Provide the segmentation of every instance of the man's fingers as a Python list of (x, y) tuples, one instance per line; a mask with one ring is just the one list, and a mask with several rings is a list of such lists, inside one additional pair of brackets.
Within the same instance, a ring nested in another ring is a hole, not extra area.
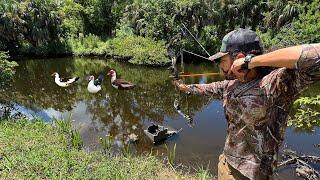
[(241, 72), (238, 71), (235, 75), (239, 80), (244, 81), (244, 79), (246, 72), (240, 71)]
[(233, 71), (234, 65), (232, 65), (228, 71), (228, 75), (231, 75), (232, 71)]

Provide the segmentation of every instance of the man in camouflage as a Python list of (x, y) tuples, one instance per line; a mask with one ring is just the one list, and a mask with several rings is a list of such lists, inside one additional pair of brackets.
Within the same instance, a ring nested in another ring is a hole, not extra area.
[(283, 141), (288, 115), (291, 107), (294, 101), (303, 90), (309, 85), (320, 79), (320, 44), (312, 44), (297, 46), (281, 49), (262, 55), (263, 49), (259, 38), (254, 31), (243, 29), (237, 29), (227, 34), (223, 39), (220, 51), (209, 59), (219, 63), (219, 67), (225, 76), (227, 80), (205, 84), (196, 84), (186, 85), (179, 81), (175, 81), (175, 85), (182, 91), (192, 94), (196, 94), (212, 96), (223, 101), (225, 115), (228, 123), (226, 140), (223, 154), (219, 157), (218, 174), (218, 179), (268, 179), (272, 178), (273, 171), (276, 167), (277, 154), (280, 146)]

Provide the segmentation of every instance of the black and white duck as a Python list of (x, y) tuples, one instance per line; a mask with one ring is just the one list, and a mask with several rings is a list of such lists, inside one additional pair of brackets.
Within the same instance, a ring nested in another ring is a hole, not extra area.
[(79, 78), (80, 77), (66, 78), (60, 78), (58, 73), (56, 72), (55, 72), (50, 76), (55, 76), (55, 82), (58, 86), (63, 87), (67, 87), (71, 85), (72, 83), (76, 82)]
[(89, 78), (89, 82), (87, 88), (90, 93), (96, 93), (100, 91), (101, 90), (101, 86), (103, 79), (103, 75), (99, 75), (99, 76), (96, 80), (95, 78), (92, 74)]
[(125, 80), (121, 79), (117, 79), (117, 78), (115, 70), (110, 70), (107, 75), (111, 76), (111, 83), (114, 88), (121, 90), (126, 90), (134, 88), (135, 86), (134, 84)]

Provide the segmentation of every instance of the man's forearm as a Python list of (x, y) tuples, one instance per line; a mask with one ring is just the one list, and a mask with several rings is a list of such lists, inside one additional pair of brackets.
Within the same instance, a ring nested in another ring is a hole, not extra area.
[(251, 69), (257, 67), (265, 66), (272, 67), (284, 67), (288, 68), (293, 69), (296, 67), (296, 63), (299, 59), (301, 55), (302, 50), (302, 46), (292, 46), (294, 47), (285, 48), (274, 51), (269, 53), (254, 57), (248, 65), (248, 68)]
[(189, 94), (194, 94), (211, 96), (212, 98), (221, 99), (222, 99), (224, 89), (226, 88), (229, 82), (230, 81), (227, 80), (223, 81), (219, 81), (208, 84), (195, 84), (187, 85), (185, 84), (181, 81), (174, 81), (175, 86), (178, 88), (179, 88), (179, 90)]

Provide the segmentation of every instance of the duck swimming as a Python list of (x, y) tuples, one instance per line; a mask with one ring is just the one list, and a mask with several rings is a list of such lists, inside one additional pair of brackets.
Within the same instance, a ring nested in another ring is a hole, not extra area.
[(101, 86), (103, 79), (103, 75), (100, 75), (96, 80), (92, 74), (89, 78), (89, 82), (87, 88), (90, 93), (96, 93), (100, 91), (101, 90)]
[(131, 89), (135, 87), (135, 85), (130, 82), (127, 81), (122, 79), (117, 79), (115, 70), (113, 70), (111, 69), (108, 73), (107, 75), (111, 76), (111, 83), (114, 88), (122, 90), (126, 90)]
[(55, 76), (55, 82), (58, 86), (63, 87), (67, 87), (71, 85), (72, 83), (76, 82), (79, 78), (80, 77), (66, 78), (60, 78), (58, 73), (56, 72), (55, 72), (50, 76)]

